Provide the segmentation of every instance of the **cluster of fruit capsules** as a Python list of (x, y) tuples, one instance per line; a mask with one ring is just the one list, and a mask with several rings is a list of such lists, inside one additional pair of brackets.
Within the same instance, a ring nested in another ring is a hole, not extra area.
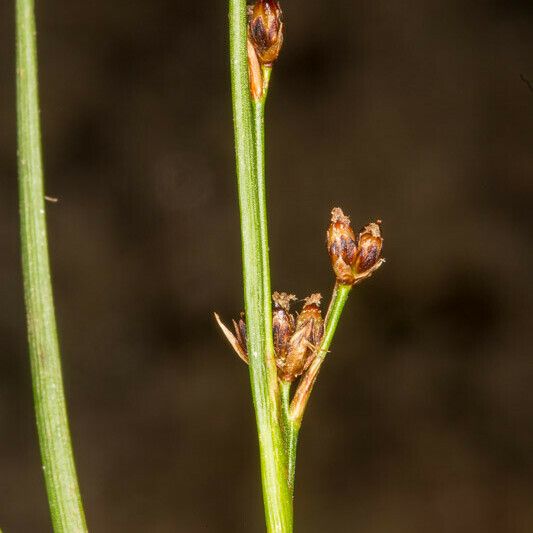
[[(272, 326), (273, 344), (278, 375), (281, 380), (291, 382), (300, 376), (309, 366), (315, 356), (316, 350), (320, 343), (324, 332), (324, 323), (320, 308), (321, 294), (313, 294), (305, 299), (301, 312), (295, 315), (290, 312), (290, 302), (298, 299), (292, 294), (274, 292), (273, 297)], [(215, 315), (219, 325), (238, 356), (244, 361), (248, 363), (248, 357), (246, 343), (246, 325), (242, 312), (238, 321), (233, 320), (234, 333), (229, 330), (221, 321), (219, 317)]]
[[(305, 299), (301, 312), (295, 315), (290, 312), (291, 302), (298, 299), (292, 294), (275, 292), (272, 297), (273, 301), (272, 318), (272, 336), (278, 376), (283, 381), (292, 382), (304, 373), (315, 358), (324, 334), (324, 320), (320, 309), (321, 295), (316, 293)], [(383, 242), (380, 228), (381, 220), (371, 223), (364, 227), (356, 236), (351, 226), (350, 220), (340, 208), (333, 208), (332, 214), (326, 237), (327, 248), (338, 284), (352, 286), (371, 276), (385, 262), (381, 257)], [(215, 313), (219, 325), (238, 356), (248, 364), (248, 358), (246, 340), (246, 326), (243, 312), (238, 321), (233, 320), (234, 333), (229, 330)]]
[(320, 309), (321, 295), (317, 293), (312, 295), (305, 299), (302, 310), (296, 317), (290, 313), (290, 301), (296, 298), (292, 295), (275, 292), (273, 296), (273, 337), (278, 375), (284, 381), (292, 382), (307, 369), (315, 356), (316, 350), (320, 344), (324, 331), (324, 323)]
[(372, 222), (363, 228), (356, 237), (351, 225), (350, 220), (340, 208), (333, 208), (331, 222), (327, 232), (327, 247), (337, 282), (344, 285), (354, 285), (369, 277), (385, 262), (381, 257), (383, 242), (380, 229), (381, 221)]

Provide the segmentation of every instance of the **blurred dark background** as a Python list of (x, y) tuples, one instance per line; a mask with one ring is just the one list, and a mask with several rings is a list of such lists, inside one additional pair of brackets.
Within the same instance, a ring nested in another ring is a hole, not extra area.
[[(533, 300), (532, 296), (533, 102), (533, 65), (533, 6), (530, 1), (328, 2), (285, 0), (286, 42), (272, 81), (267, 128), (270, 219), (273, 289), (293, 291), (300, 297), (319, 290), (328, 296), (333, 280), (323, 243), (330, 209), (340, 204), (358, 227), (380, 216), (384, 221), (386, 266), (354, 292), (304, 421), (298, 459), (296, 513), (297, 531), (380, 533), (524, 533), (533, 531)], [(48, 206), (52, 263), (73, 438), (90, 529), (95, 532), (259, 532), (264, 531), (254, 424), (246, 371), (216, 329), (211, 313), (216, 309), (228, 320), (242, 309), (240, 249), (228, 65), (226, 1), (37, 1), (42, 114), (47, 194), (60, 200)], [(16, 176), (13, 2), (0, 4), (0, 406), (0, 524), (5, 533), (51, 531), (34, 425), (19, 264)]]

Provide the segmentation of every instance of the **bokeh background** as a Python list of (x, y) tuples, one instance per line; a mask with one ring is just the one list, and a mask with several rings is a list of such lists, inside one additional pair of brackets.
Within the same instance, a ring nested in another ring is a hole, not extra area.
[[(361, 533), (525, 533), (533, 531), (533, 300), (532, 296), (533, 104), (533, 64), (533, 7), (530, 1), (426, 1), (320, 2), (285, 0), (286, 42), (274, 74), (268, 108), (267, 144), (273, 289), (293, 291), (300, 297), (319, 290), (328, 296), (333, 280), (323, 243), (330, 208), (340, 204), (358, 227), (380, 216), (384, 221), (386, 266), (354, 292), (304, 421), (298, 457), (296, 519), (299, 532), (350, 531)], [(228, 66), (226, 1), (37, 1), (42, 113), (47, 194), (60, 200), (48, 206), (51, 253), (73, 439), (90, 528), (95, 532), (263, 532), (256, 439), (246, 371), (215, 327), (211, 312), (217, 310), (228, 320), (242, 309), (240, 249)], [(19, 263), (16, 176), (13, 2), (0, 3), (0, 525), (5, 533), (50, 532), (33, 416)]]

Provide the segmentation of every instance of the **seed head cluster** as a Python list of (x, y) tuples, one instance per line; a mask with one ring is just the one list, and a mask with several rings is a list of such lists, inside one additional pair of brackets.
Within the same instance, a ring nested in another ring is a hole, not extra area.
[(349, 219), (339, 207), (332, 210), (331, 222), (327, 231), (326, 238), (327, 248), (335, 275), (338, 283), (345, 285), (354, 285), (369, 277), (385, 262), (381, 257), (383, 242), (380, 229), (381, 221), (372, 222), (366, 226), (355, 236)]
[[(305, 299), (300, 313), (291, 313), (291, 303), (297, 301), (296, 295), (283, 292), (275, 292), (272, 296), (272, 333), (275, 358), (279, 380), (292, 382), (305, 373), (317, 355), (323, 338), (325, 325), (320, 308), (322, 296), (316, 292)], [(327, 231), (327, 248), (338, 284), (352, 286), (371, 276), (385, 261), (381, 256), (383, 241), (380, 227), (381, 221), (373, 222), (364, 227), (356, 236), (347, 217), (340, 208), (333, 208), (331, 221)], [(248, 362), (246, 338), (246, 326), (243, 312), (238, 321), (233, 320), (234, 334), (221, 321), (219, 317), (215, 315), (220, 327), (240, 358)]]
[[(279, 378), (284, 381), (291, 382), (297, 378), (307, 369), (314, 358), (323, 336), (324, 326), (320, 308), (321, 294), (314, 294), (305, 299), (301, 312), (295, 315), (290, 312), (290, 303), (298, 299), (292, 294), (274, 292), (272, 297), (273, 301), (272, 322), (272, 330), (275, 358)], [(233, 320), (234, 334), (221, 322), (219, 316), (215, 315), (220, 327), (240, 358), (248, 363), (248, 357), (246, 343), (246, 326), (242, 313), (239, 322)]]

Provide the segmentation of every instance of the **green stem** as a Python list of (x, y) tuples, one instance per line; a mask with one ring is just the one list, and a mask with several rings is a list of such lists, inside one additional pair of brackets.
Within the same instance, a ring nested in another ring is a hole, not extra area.
[(317, 354), (317, 357), (324, 361), (330, 347), (347, 300), (351, 291), (352, 287), (351, 285), (336, 284), (333, 294), (333, 298), (328, 312), (324, 335), (321, 344), (320, 349)]
[(344, 307), (352, 288), (351, 285), (336, 284), (327, 316), (324, 335), (320, 347), (314, 360), (300, 382), (291, 404), (290, 413), (290, 417), (293, 422), (300, 425), (313, 387), (321, 367), (326, 357), (330, 347), (343, 311)]
[(295, 473), (298, 437), (300, 426), (299, 421), (292, 420), (290, 416), (290, 396), (291, 382), (282, 382), (281, 385), (282, 407), (283, 411), (284, 431), (285, 443), (288, 467), (287, 480), (291, 497), (294, 497), (294, 491)]
[(353, 286), (343, 285), (336, 283), (326, 318), (325, 332), (315, 359), (301, 380), (291, 404), (290, 395), (291, 383), (281, 382), (281, 391), (284, 422), (284, 433), (288, 467), (288, 484), (292, 497), (294, 493), (295, 471), (298, 438), (303, 416), (311, 393), (321, 367), (331, 345), (346, 302)]
[[(261, 99), (257, 100), (251, 99), (253, 110), (253, 136), (256, 168), (258, 203), (259, 210), (262, 252), (261, 256), (263, 271), (263, 291), (267, 296), (264, 300), (264, 319), (265, 331), (272, 332), (272, 305), (270, 297), (271, 291), (269, 253), (268, 224), (267, 205), (265, 159), (265, 131), (264, 122), (266, 101), (271, 71), (271, 67), (262, 67), (263, 79), (263, 94)], [(267, 340), (268, 344), (267, 349), (270, 354), (274, 354), (272, 335), (267, 335)]]
[(279, 422), (279, 392), (272, 343), (272, 330), (268, 328), (271, 318), (270, 289), (269, 272), (264, 269), (268, 264), (265, 220), (262, 215), (263, 209), (255, 157), (251, 98), (249, 87), (246, 40), (247, 34), (246, 0), (229, 0), (231, 75), (236, 155), (241, 227), (245, 303), (250, 377), (258, 434), (266, 523), (268, 532), (283, 533), (292, 533), (292, 505), (286, 481), (287, 470), (285, 453)]
[(63, 385), (49, 264), (45, 211), (38, 96), (37, 61), (35, 31), (34, 6), (32, 0), (16, 0), (17, 100), (20, 214), (21, 224), (21, 247), (25, 298), (35, 410), (45, 479), (53, 526), (56, 533), (78, 533), (87, 531), (73, 456)]
[[(265, 142), (265, 108), (272, 70), (272, 66), (262, 66), (263, 82), (263, 93), (260, 99), (252, 101), (253, 108), (254, 136), (260, 204), (260, 215), (264, 232), (262, 239), (268, 248), (268, 243), (266, 199)], [(283, 422), (283, 428), (285, 443), (285, 451), (287, 459), (287, 481), (290, 494), (292, 499), (294, 492), (294, 485), (295, 467), (299, 426), (291, 420), (289, 415), (291, 383), (282, 381), (280, 382)], [(266, 321), (267, 331), (272, 331), (271, 308), (270, 299), (264, 314), (269, 316)], [(263, 258), (265, 271), (269, 271), (269, 257), (267, 252)], [(265, 293), (270, 294), (270, 282), (265, 287)]]

